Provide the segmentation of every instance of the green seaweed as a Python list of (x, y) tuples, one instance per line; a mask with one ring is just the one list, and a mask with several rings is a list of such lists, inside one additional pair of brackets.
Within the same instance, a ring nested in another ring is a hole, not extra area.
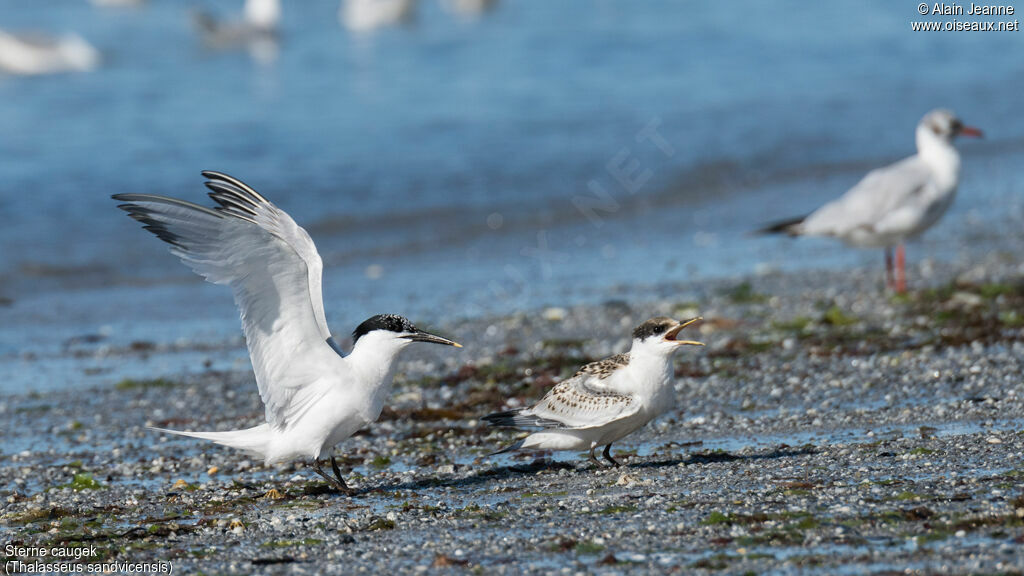
[(583, 540), (576, 543), (575, 548), (576, 553), (582, 555), (595, 555), (604, 550), (604, 546), (591, 540)]
[(751, 304), (762, 303), (768, 300), (768, 296), (763, 294), (757, 293), (752, 286), (750, 282), (744, 281), (737, 285), (726, 291), (725, 295), (734, 303), (739, 304)]
[(849, 326), (858, 323), (857, 319), (844, 313), (838, 306), (832, 305), (824, 312), (822, 320), (826, 324), (837, 327)]
[(154, 388), (166, 388), (179, 385), (175, 382), (164, 378), (146, 379), (136, 379), (126, 378), (116, 383), (115, 388), (119, 390), (142, 390)]
[(73, 478), (69, 483), (59, 486), (59, 488), (70, 488), (76, 491), (91, 490), (95, 490), (103, 488), (102, 484), (98, 481), (94, 479), (91, 473), (82, 472), (80, 473), (76, 473)]

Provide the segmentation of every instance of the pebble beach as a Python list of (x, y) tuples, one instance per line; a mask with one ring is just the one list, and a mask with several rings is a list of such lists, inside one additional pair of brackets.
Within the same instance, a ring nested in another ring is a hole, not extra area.
[[(430, 349), (402, 357), (390, 404), (379, 421), (335, 450), (356, 496), (337, 495), (300, 463), (269, 468), (233, 451), (185, 438), (162, 436), (145, 428), (228, 429), (254, 425), (263, 417), (251, 370), (220, 371), (124, 380), (111, 387), (8, 396), (0, 404), (5, 424), (0, 523), (9, 561), (44, 561), (30, 549), (87, 550), (82, 562), (161, 563), (180, 573), (531, 573), (1018, 574), (1024, 564), (1024, 385), (1020, 377), (1024, 354), (1024, 275), (1006, 257), (990, 256), (972, 264), (935, 264), (907, 296), (892, 296), (881, 290), (878, 270), (825, 271), (811, 275), (782, 273), (663, 287), (678, 296), (633, 304), (618, 300), (578, 307), (552, 308), (431, 327), (467, 345), (453, 354)], [(705, 316), (698, 335), (708, 346), (676, 354), (677, 404), (673, 411), (614, 447), (621, 468), (597, 468), (573, 452), (487, 455), (516, 437), (514, 431), (487, 428), (478, 418), (492, 411), (530, 402), (585, 362), (628, 349), (630, 328), (650, 316)], [(145, 355), (148, 347), (139, 344), (106, 354)]]

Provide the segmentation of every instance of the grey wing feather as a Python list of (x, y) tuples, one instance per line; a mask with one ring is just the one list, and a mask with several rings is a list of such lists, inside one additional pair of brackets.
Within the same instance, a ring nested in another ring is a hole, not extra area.
[(229, 176), (214, 172), (205, 172), (212, 197), (220, 205), (214, 210), (185, 201), (148, 194), (118, 194), (113, 197), (125, 203), (118, 206), (171, 246), (171, 252), (210, 282), (229, 285), (232, 289), (240, 314), (261, 397), (265, 403), (267, 420), (274, 427), (283, 428), (297, 415), (313, 404), (322, 392), (308, 366), (322, 365), (324, 355), (337, 356), (326, 340), (331, 337), (325, 320), (321, 291), (321, 260), (309, 235), (286, 214), (245, 184)]
[(522, 422), (526, 425), (547, 428), (580, 429), (601, 426), (613, 421), (633, 415), (640, 410), (640, 404), (630, 396), (613, 392), (606, 389), (599, 383), (600, 377), (586, 373), (582, 373), (556, 385), (535, 405), (518, 413), (513, 422)]
[(871, 171), (856, 185), (838, 199), (823, 206), (807, 217), (800, 226), (800, 233), (815, 235), (829, 235), (842, 236), (859, 227), (875, 228), (889, 214), (897, 210), (903, 205), (914, 202), (920, 193), (931, 181), (931, 172), (919, 156), (912, 156), (893, 164)]

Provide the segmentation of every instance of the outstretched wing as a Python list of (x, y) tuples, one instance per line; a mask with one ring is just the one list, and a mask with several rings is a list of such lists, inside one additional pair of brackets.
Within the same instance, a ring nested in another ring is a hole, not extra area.
[(112, 197), (124, 203), (119, 206), (158, 237), (171, 245), (171, 252), (210, 282), (230, 285), (239, 310), (260, 394), (265, 404), (267, 421), (275, 428), (284, 428), (315, 401), (323, 391), (316, 382), (326, 358), (336, 358), (325, 319), (321, 289), (322, 262), (309, 235), (286, 214), (244, 183), (222, 173), (205, 171), (211, 196), (219, 205), (214, 210), (185, 201), (149, 194), (117, 194)]
[(912, 156), (894, 164), (871, 171), (855, 186), (838, 199), (823, 206), (807, 217), (801, 226), (801, 233), (815, 235), (826, 235), (843, 236), (858, 228), (863, 228), (885, 233), (886, 219), (899, 215), (901, 208), (916, 210), (915, 206), (927, 196), (922, 194), (931, 183), (931, 174), (928, 168), (918, 156)]

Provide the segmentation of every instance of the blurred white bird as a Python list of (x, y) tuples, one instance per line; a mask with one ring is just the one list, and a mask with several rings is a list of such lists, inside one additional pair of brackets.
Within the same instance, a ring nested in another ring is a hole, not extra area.
[[(831, 236), (857, 247), (885, 247), (887, 287), (901, 293), (906, 291), (904, 242), (916, 238), (940, 219), (953, 202), (958, 186), (961, 162), (960, 156), (953, 143), (957, 135), (981, 137), (982, 133), (979, 129), (964, 125), (950, 110), (936, 109), (925, 115), (916, 128), (917, 154), (895, 163), (869, 172), (860, 182), (838, 199), (828, 203), (807, 216), (775, 223), (759, 231), (763, 233), (784, 233), (794, 236)], [(892, 246), (897, 246), (894, 272)]]
[[(455, 342), (417, 329), (407, 319), (396, 315), (375, 315), (354, 330), (354, 346), (350, 354), (343, 357), (326, 324), (321, 288), (322, 262), (309, 235), (286, 214), (244, 183), (224, 174), (206, 171), (211, 197), (220, 205), (212, 209), (181, 200), (148, 194), (117, 194), (112, 197), (125, 203), (119, 206), (171, 247), (171, 252), (210, 282), (231, 286), (239, 311), (261, 399), (264, 403), (266, 423), (248, 429), (217, 432), (161, 431), (213, 441), (260, 457), (267, 465), (304, 458), (311, 459), (314, 470), (339, 490), (351, 494), (331, 453), (333, 447), (379, 417), (391, 386), (394, 363), (399, 352), (412, 342), (427, 342), (461, 347)], [(323, 472), (320, 461), (330, 456), (334, 478)]]
[(74, 34), (70, 34), (59, 37), (54, 37), (38, 34), (17, 35), (0, 30), (0, 70), (11, 74), (28, 75), (89, 71), (98, 67), (101, 60), (100, 52), (82, 38)]
[(368, 31), (383, 27), (407, 23), (415, 17), (416, 0), (342, 0), (339, 10), (339, 19), (342, 25), (352, 31)]
[(490, 414), (482, 419), (493, 426), (538, 427), (543, 429), (493, 454), (523, 449), (548, 450), (589, 450), (589, 460), (600, 465), (594, 454), (595, 449), (604, 445), (603, 457), (616, 467), (620, 464), (609, 453), (613, 443), (645, 425), (671, 408), (675, 403), (674, 372), (671, 358), (681, 345), (704, 345), (700, 342), (676, 339), (681, 330), (702, 319), (696, 318), (681, 323), (668, 317), (656, 317), (645, 322), (634, 330), (632, 347), (629, 352), (583, 366), (574, 376), (557, 384), (537, 403), (531, 407)]

